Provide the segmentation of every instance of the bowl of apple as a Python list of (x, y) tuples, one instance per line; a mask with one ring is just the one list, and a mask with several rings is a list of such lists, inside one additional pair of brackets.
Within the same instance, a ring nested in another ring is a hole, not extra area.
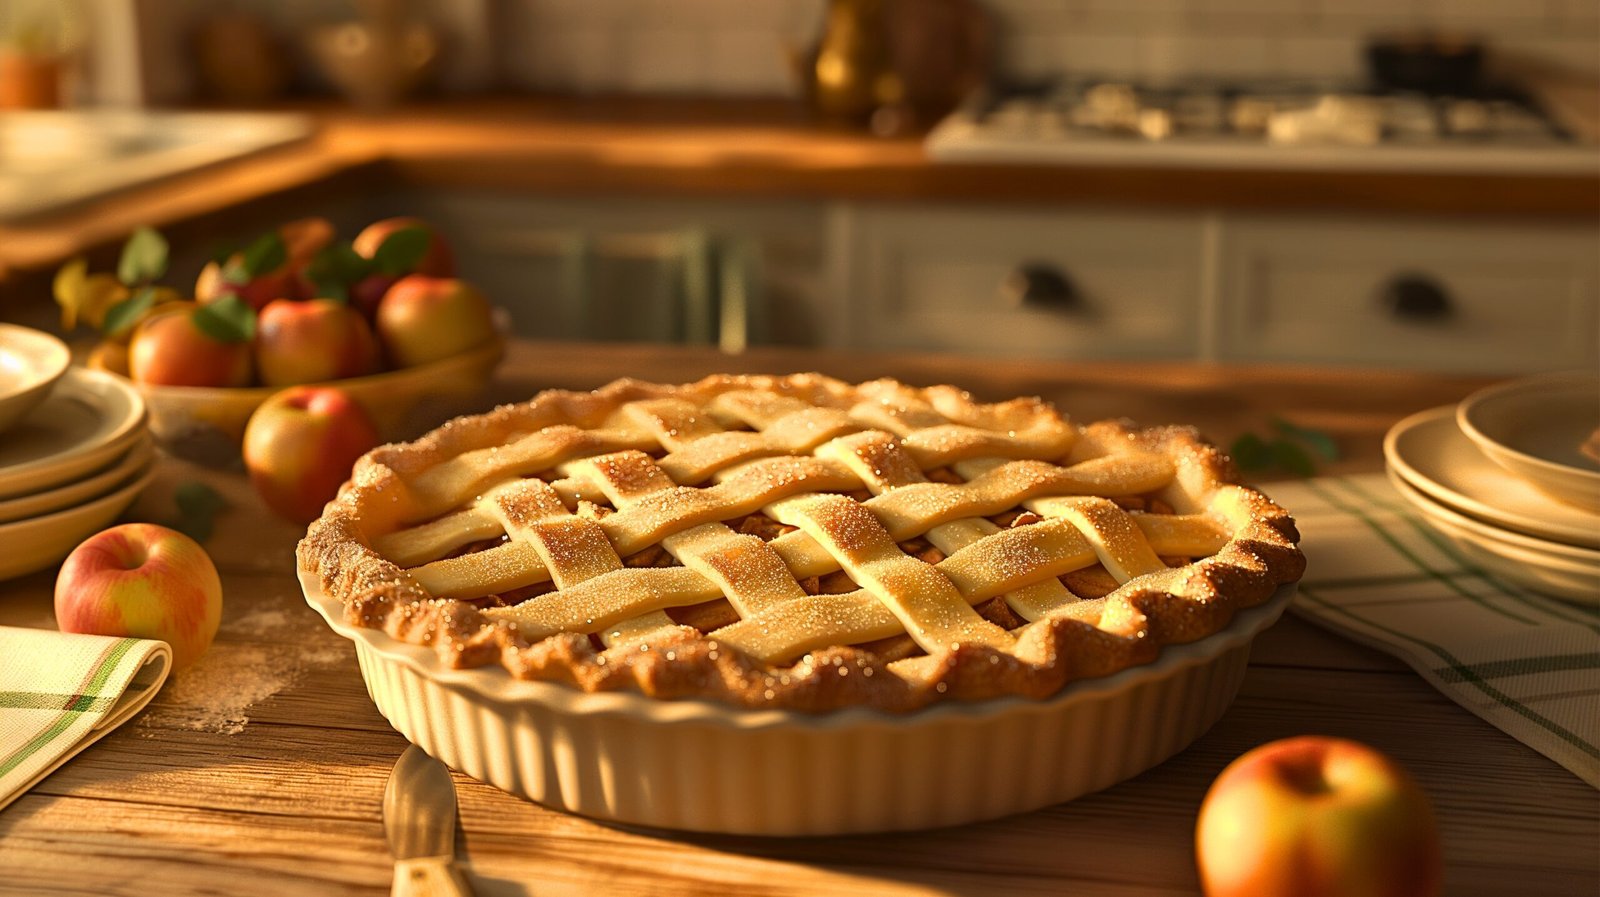
[(89, 355), (88, 365), (130, 378), (147, 402), (152, 433), (171, 453), (212, 465), (235, 462), (248, 418), (269, 396), (289, 386), (336, 384), (365, 409), (384, 439), (402, 439), (473, 407), (503, 354), (504, 340), (494, 309), (474, 286), (456, 277), (454, 257), (448, 244), (431, 226), (415, 218), (391, 218), (371, 224), (346, 243), (324, 218), (295, 220), (204, 266), (190, 295), (156, 282), (166, 273), (167, 244), (157, 232), (141, 228), (128, 239), (115, 273), (89, 273), (81, 259), (58, 272), (54, 289), (67, 329), (83, 323), (98, 329), (102, 338)]

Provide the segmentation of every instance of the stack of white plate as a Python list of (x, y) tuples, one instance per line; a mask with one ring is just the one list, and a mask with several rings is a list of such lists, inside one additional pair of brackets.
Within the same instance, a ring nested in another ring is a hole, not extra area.
[(1385, 449), (1389, 477), (1398, 490), (1429, 524), (1452, 540), (1467, 558), (1489, 573), (1556, 597), (1600, 607), (1600, 461), (1584, 451), (1600, 429), (1600, 376), (1573, 373), (1520, 380), (1480, 391), (1458, 405), (1427, 410), (1401, 421), (1387, 434)]
[(57, 564), (82, 540), (111, 524), (134, 500), (153, 476), (154, 452), (142, 399), (124, 380), (105, 373), (69, 367), (66, 347), (47, 335), (11, 325), (0, 325), (0, 580), (21, 575)]

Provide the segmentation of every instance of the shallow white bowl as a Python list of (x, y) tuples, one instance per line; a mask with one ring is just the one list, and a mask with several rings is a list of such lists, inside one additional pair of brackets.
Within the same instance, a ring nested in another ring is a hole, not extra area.
[(0, 499), (32, 494), (67, 484), (105, 466), (128, 449), (146, 429), (145, 404), (137, 392), (124, 381), (110, 374), (71, 367), (43, 403), (37, 406), (0, 441)]
[(1489, 458), (1554, 497), (1587, 510), (1600, 512), (1600, 464), (1580, 453), (1580, 447), (1600, 425), (1600, 374), (1583, 373), (1539, 376), (1502, 384), (1477, 392), (1462, 402), (1457, 413), (1458, 426)]
[(63, 342), (50, 334), (12, 324), (0, 323), (0, 432), (6, 431), (46, 398), (55, 384), (70, 366), (70, 352)]
[(1454, 511), (1432, 500), (1409, 484), (1391, 468), (1389, 478), (1404, 499), (1420, 512), (1424, 521), (1449, 538), (1472, 563), (1505, 580), (1573, 603), (1600, 608), (1600, 551), (1543, 540), (1495, 527)]
[(50, 567), (60, 561), (87, 537), (109, 526), (137, 497), (155, 475), (152, 465), (115, 491), (81, 505), (38, 517), (28, 518), (0, 525), (0, 581)]
[(1457, 422), (1457, 406), (1451, 405), (1420, 412), (1397, 423), (1385, 436), (1384, 453), (1389, 469), (1430, 498), (1457, 511), (1494, 526), (1553, 541), (1600, 550), (1600, 515), (1558, 500), (1489, 459), (1462, 431)]
[(1050, 699), (945, 703), (902, 716), (858, 709), (816, 715), (787, 711), (749, 711), (703, 700), (662, 701), (627, 692), (589, 694), (559, 683), (515, 680), (501, 668), (448, 669), (430, 649), (399, 642), (381, 631), (346, 623), (340, 603), (323, 595), (314, 576), (300, 573), (306, 599), (338, 633), (352, 640), (369, 693), (381, 713), (406, 737), (449, 765), (475, 778), (555, 809), (616, 822), (694, 831), (764, 835), (817, 835), (921, 829), (995, 818), (1065, 801), (1130, 778), (1184, 749), (1221, 717), (1242, 683), (1252, 638), (1276, 621), (1294, 595), (1293, 585), (1282, 587), (1266, 604), (1241, 612), (1226, 629), (1192, 644), (1168, 646), (1154, 663), (1071, 685)]

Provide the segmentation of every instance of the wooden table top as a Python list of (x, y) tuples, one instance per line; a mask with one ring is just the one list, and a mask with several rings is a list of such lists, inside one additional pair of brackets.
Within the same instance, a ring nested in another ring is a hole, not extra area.
[(1119, 206), (1197, 210), (1213, 209), (1552, 219), (1589, 223), (1600, 210), (1600, 179), (1586, 175), (1388, 172), (1333, 167), (1313, 169), (1188, 168), (1154, 165), (934, 163), (917, 135), (885, 138), (819, 125), (789, 102), (694, 99), (477, 98), (419, 102), (385, 115), (366, 114), (329, 102), (279, 107), (313, 115), (320, 133), (305, 142), (99, 198), (15, 224), (0, 224), (0, 274), (54, 268), (74, 255), (120, 242), (138, 225), (173, 230), (190, 224), (203, 244), (219, 226), (236, 226), (237, 206), (286, 193), (326, 192), (332, 184), (356, 191), (400, 185), (437, 189), (476, 188), (567, 195), (818, 201), (829, 200)]
[[(991, 822), (922, 833), (793, 840), (698, 836), (612, 826), (550, 811), (456, 774), (461, 816), (457, 847), (480, 894), (983, 894), (1195, 894), (1192, 826), (1207, 785), (1231, 759), (1259, 743), (1308, 732), (1362, 740), (1398, 758), (1432, 796), (1442, 828), (1449, 895), (1593, 895), (1600, 884), (1600, 799), (1582, 781), (1437, 693), (1397, 661), (1288, 617), (1258, 638), (1239, 698), (1216, 726), (1183, 753), (1142, 776), (1070, 803)], [(386, 894), (392, 872), (379, 809), (385, 780), (406, 743), (370, 705), (350, 647), (304, 605), (293, 577), (292, 549), (300, 530), (268, 516), (240, 476), (163, 460), (157, 482), (135, 508), (143, 520), (168, 516), (173, 486), (197, 478), (215, 485), (233, 503), (208, 546), (224, 577), (226, 610), (217, 642), (195, 670), (170, 682), (143, 715), (85, 751), (0, 814), (0, 894)], [(985, 398), (1038, 393), (1082, 419), (1121, 414), (1146, 422), (1193, 421), (1222, 443), (1278, 414), (1334, 434), (1348, 454), (1337, 470), (1376, 470), (1381, 433), (1401, 415), (1462, 397), (1481, 381), (1436, 376), (1189, 365), (1094, 365), (762, 350), (731, 358), (701, 348), (515, 344), (489, 398), (509, 401), (548, 386), (593, 387), (621, 374), (676, 381), (719, 370), (783, 372), (813, 368), (852, 380), (891, 374), (916, 383), (957, 382)], [(53, 570), (0, 585), (0, 622), (49, 627)]]

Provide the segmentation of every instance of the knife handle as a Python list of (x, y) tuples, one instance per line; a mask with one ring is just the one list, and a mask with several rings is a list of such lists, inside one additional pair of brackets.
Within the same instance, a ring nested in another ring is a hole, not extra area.
[(472, 897), (473, 891), (461, 869), (450, 858), (441, 856), (396, 861), (391, 897)]

